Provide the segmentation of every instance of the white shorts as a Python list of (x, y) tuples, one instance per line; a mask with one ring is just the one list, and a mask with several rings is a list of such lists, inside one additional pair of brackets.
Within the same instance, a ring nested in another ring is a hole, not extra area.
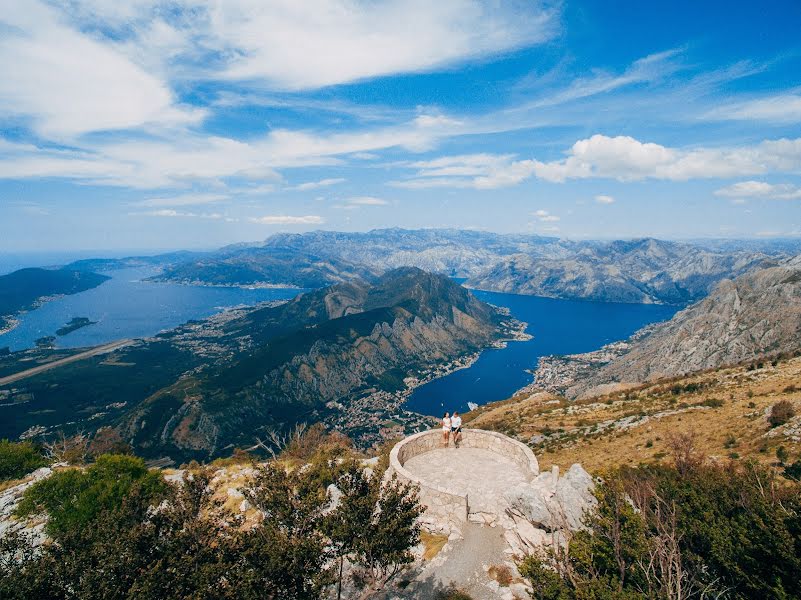
[(442, 430), (444, 432), (448, 432), (448, 434), (451, 430), (451, 428), (447, 427), (443, 427)]

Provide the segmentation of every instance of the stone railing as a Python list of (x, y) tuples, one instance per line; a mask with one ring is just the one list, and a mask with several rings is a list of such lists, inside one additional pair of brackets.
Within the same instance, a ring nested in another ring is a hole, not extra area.
[[(402, 481), (414, 483), (419, 486), (421, 503), (425, 505), (427, 514), (436, 519), (459, 523), (466, 520), (470, 511), (469, 495), (424, 480), (404, 467), (405, 463), (411, 458), (441, 447), (442, 434), (440, 429), (436, 429), (415, 434), (397, 443), (390, 452), (389, 473), (394, 473)], [(460, 447), (484, 449), (498, 454), (516, 463), (527, 478), (532, 481), (539, 473), (538, 463), (534, 454), (527, 446), (500, 433), (476, 429), (464, 429)]]

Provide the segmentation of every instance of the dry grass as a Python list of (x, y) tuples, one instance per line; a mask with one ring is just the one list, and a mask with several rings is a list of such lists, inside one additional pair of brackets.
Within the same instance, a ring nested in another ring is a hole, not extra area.
[(448, 536), (440, 534), (435, 534), (424, 531), (420, 533), (421, 542), (424, 546), (423, 559), (427, 561), (433, 559), (442, 549), (448, 541)]
[(506, 565), (490, 565), (488, 572), (488, 576), (504, 587), (508, 587), (514, 580), (514, 576), (510, 568)]
[(556, 463), (565, 468), (578, 461), (589, 470), (598, 472), (615, 466), (659, 461), (669, 455), (668, 439), (671, 433), (695, 432), (700, 450), (713, 459), (722, 460), (753, 458), (767, 464), (774, 464), (776, 448), (783, 446), (790, 452), (791, 460), (797, 459), (801, 446), (799, 434), (791, 431), (794, 426), (801, 430), (801, 417), (796, 417), (786, 425), (772, 430), (766, 418), (770, 407), (782, 400), (791, 401), (799, 414), (801, 406), (798, 384), (801, 380), (801, 358), (792, 358), (773, 365), (767, 360), (762, 368), (732, 367), (659, 382), (586, 400), (571, 402), (549, 394), (528, 395), (489, 405), (469, 414), (470, 426), (497, 430), (525, 441), (531, 440), (532, 436), (544, 436), (540, 442), (532, 445), (544, 470)]

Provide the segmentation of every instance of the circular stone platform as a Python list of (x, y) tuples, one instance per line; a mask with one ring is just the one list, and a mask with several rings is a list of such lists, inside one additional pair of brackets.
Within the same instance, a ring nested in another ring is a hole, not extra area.
[(428, 517), (457, 523), (464, 522), (470, 514), (502, 515), (506, 507), (504, 493), (517, 486), (529, 482), (539, 474), (538, 463), (532, 451), (525, 445), (499, 433), (474, 429), (465, 429), (460, 447), (454, 448), (452, 441), (446, 449), (441, 446), (441, 431), (437, 429), (413, 435), (396, 444), (390, 455), (390, 468), (400, 479), (419, 485), (421, 502), (426, 506)]

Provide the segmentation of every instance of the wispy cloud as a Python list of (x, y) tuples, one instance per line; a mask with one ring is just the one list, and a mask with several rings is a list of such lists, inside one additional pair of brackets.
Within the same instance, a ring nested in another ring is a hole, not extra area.
[(280, 215), (266, 215), (268, 216), (255, 217), (249, 218), (249, 222), (266, 225), (306, 225), (321, 224), (325, 222), (324, 218), (322, 216), (314, 215), (296, 216)]
[(615, 198), (609, 195), (601, 194), (594, 197), (595, 202), (599, 204), (608, 205), (615, 202)]
[(559, 216), (550, 214), (548, 210), (540, 209), (531, 214), (540, 222), (557, 222), (561, 220)]
[(172, 196), (159, 197), (149, 198), (132, 203), (137, 206), (150, 207), (164, 207), (187, 206), (201, 205), (220, 202), (229, 199), (230, 195), (225, 194), (202, 193), (204, 194), (187, 194)]
[(794, 93), (772, 95), (765, 98), (758, 98), (742, 102), (732, 103), (717, 107), (703, 115), (704, 119), (747, 121), (762, 121), (780, 124), (795, 124), (801, 122), (801, 95)]
[(751, 180), (736, 183), (726, 187), (718, 189), (714, 193), (718, 196), (737, 199), (754, 198), (761, 198), (785, 200), (792, 200), (801, 199), (801, 186), (786, 183), (780, 184), (772, 184), (765, 182)]
[(534, 160), (515, 160), (515, 156), (510, 154), (473, 154), (441, 157), (433, 160), (408, 163), (407, 168), (417, 169), (416, 174), (408, 179), (390, 182), (392, 186), (409, 189), (419, 189), (444, 187), (459, 188), (492, 189), (516, 185), (530, 177), (534, 170)]
[(195, 218), (233, 221), (233, 220), (220, 213), (199, 213), (183, 211), (172, 209), (158, 209), (158, 210), (135, 212), (130, 212), (129, 216), (161, 217), (174, 218)]
[(291, 190), (306, 191), (326, 187), (342, 183), (347, 180), (343, 178), (328, 178), (310, 182), (306, 182), (287, 188)]
[(338, 208), (348, 210), (353, 210), (365, 207), (386, 206), (390, 204), (390, 202), (384, 199), (371, 196), (360, 196), (358, 197), (353, 197), (349, 198), (342, 204), (335, 205), (334, 208)]

